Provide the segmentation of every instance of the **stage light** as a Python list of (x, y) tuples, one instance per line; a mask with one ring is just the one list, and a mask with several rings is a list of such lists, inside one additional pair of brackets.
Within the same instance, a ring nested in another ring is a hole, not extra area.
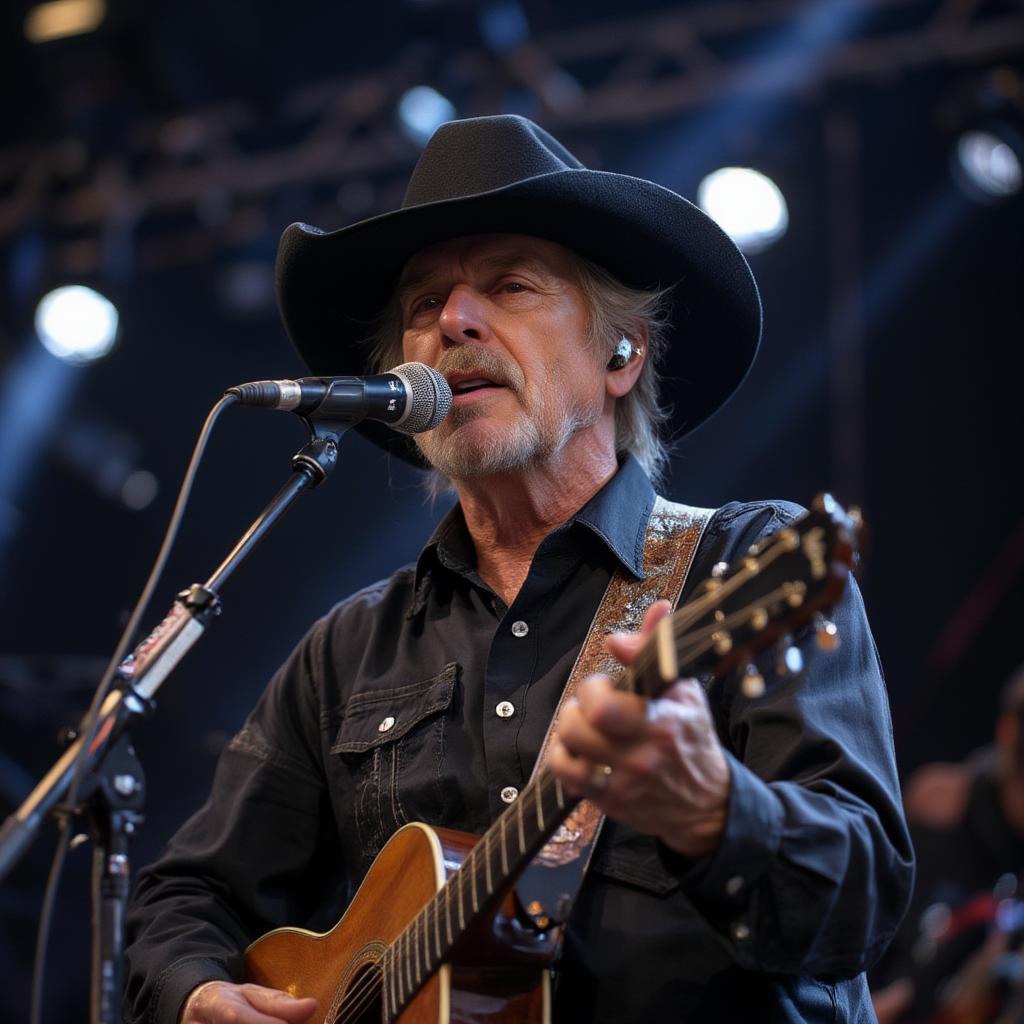
[(785, 200), (779, 188), (766, 176), (750, 168), (726, 167), (715, 171), (705, 177), (698, 187), (697, 196), (700, 207), (721, 226), (744, 252), (757, 253), (767, 248), (784, 234), (788, 225), (788, 212)]
[(989, 201), (1001, 199), (1020, 191), (1022, 184), (1022, 170), (1021, 157), (1007, 138), (991, 130), (969, 130), (960, 135), (955, 144), (955, 163), (956, 177), (971, 197)]
[(38, 44), (94, 31), (102, 22), (106, 14), (105, 0), (51, 0), (51, 2), (41, 3), (30, 9), (25, 18), (24, 25), (25, 36), (30, 42)]
[(398, 105), (398, 116), (402, 128), (413, 141), (424, 144), (441, 124), (456, 117), (456, 111), (452, 103), (444, 96), (429, 86), (420, 85), (407, 90), (400, 99)]
[(518, 0), (495, 0), (483, 6), (478, 15), (478, 24), (481, 35), (488, 46), (497, 53), (506, 53), (526, 43), (531, 35), (526, 14)]
[(37, 308), (35, 316), (35, 328), (40, 341), (51, 354), (72, 365), (83, 365), (101, 359), (110, 352), (116, 341), (119, 318), (117, 310), (111, 302), (93, 289), (79, 285), (59, 287), (44, 296)]

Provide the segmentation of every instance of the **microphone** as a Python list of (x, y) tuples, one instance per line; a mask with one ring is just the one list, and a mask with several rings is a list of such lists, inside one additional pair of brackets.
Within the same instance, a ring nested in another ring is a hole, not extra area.
[(387, 373), (365, 376), (309, 377), (292, 380), (261, 381), (246, 383), (228, 389), (226, 394), (234, 395), (240, 404), (291, 411), (303, 417), (314, 419), (341, 419), (357, 421), (367, 418), (380, 421), (400, 432), (414, 434), (434, 429), (445, 419), (451, 407), (452, 392), (445, 378), (435, 370), (421, 362), (409, 362), (396, 367)]

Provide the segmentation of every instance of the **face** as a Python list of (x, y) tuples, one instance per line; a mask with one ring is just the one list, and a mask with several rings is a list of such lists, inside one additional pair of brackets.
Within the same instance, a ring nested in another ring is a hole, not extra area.
[(452, 387), (454, 397), (451, 415), (436, 430), (415, 436), (426, 459), (447, 476), (457, 480), (520, 470), (555, 457), (593, 427), (605, 409), (605, 359), (588, 340), (588, 314), (582, 294), (572, 279), (568, 254), (562, 246), (526, 235), (466, 236), (419, 252), (404, 268), (398, 291), (402, 314), (404, 359), (424, 362), (440, 371)]

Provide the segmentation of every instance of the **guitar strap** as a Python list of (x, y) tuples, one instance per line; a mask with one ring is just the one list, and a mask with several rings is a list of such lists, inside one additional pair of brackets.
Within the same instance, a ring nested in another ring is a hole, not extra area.
[[(644, 578), (636, 579), (619, 567), (611, 578), (565, 686), (534, 767), (533, 776), (547, 763), (552, 738), (566, 702), (573, 697), (581, 681), (593, 673), (604, 673), (614, 678), (621, 673), (621, 666), (606, 650), (605, 638), (612, 632), (639, 630), (645, 611), (658, 599), (667, 599), (674, 609), (685, 584), (696, 550), (714, 510), (674, 503), (657, 496), (649, 519), (644, 545)], [(566, 919), (585, 875), (605, 817), (594, 803), (581, 801), (527, 868), (516, 887), (521, 905), (543, 928)]]

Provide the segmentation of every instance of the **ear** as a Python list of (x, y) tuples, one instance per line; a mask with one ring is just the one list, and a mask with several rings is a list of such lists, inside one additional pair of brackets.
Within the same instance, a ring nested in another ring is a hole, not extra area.
[(639, 377), (648, 355), (648, 331), (646, 325), (631, 333), (629, 338), (633, 346), (633, 354), (624, 365), (618, 368), (606, 367), (605, 374), (606, 393), (612, 398), (621, 398), (631, 391)]

